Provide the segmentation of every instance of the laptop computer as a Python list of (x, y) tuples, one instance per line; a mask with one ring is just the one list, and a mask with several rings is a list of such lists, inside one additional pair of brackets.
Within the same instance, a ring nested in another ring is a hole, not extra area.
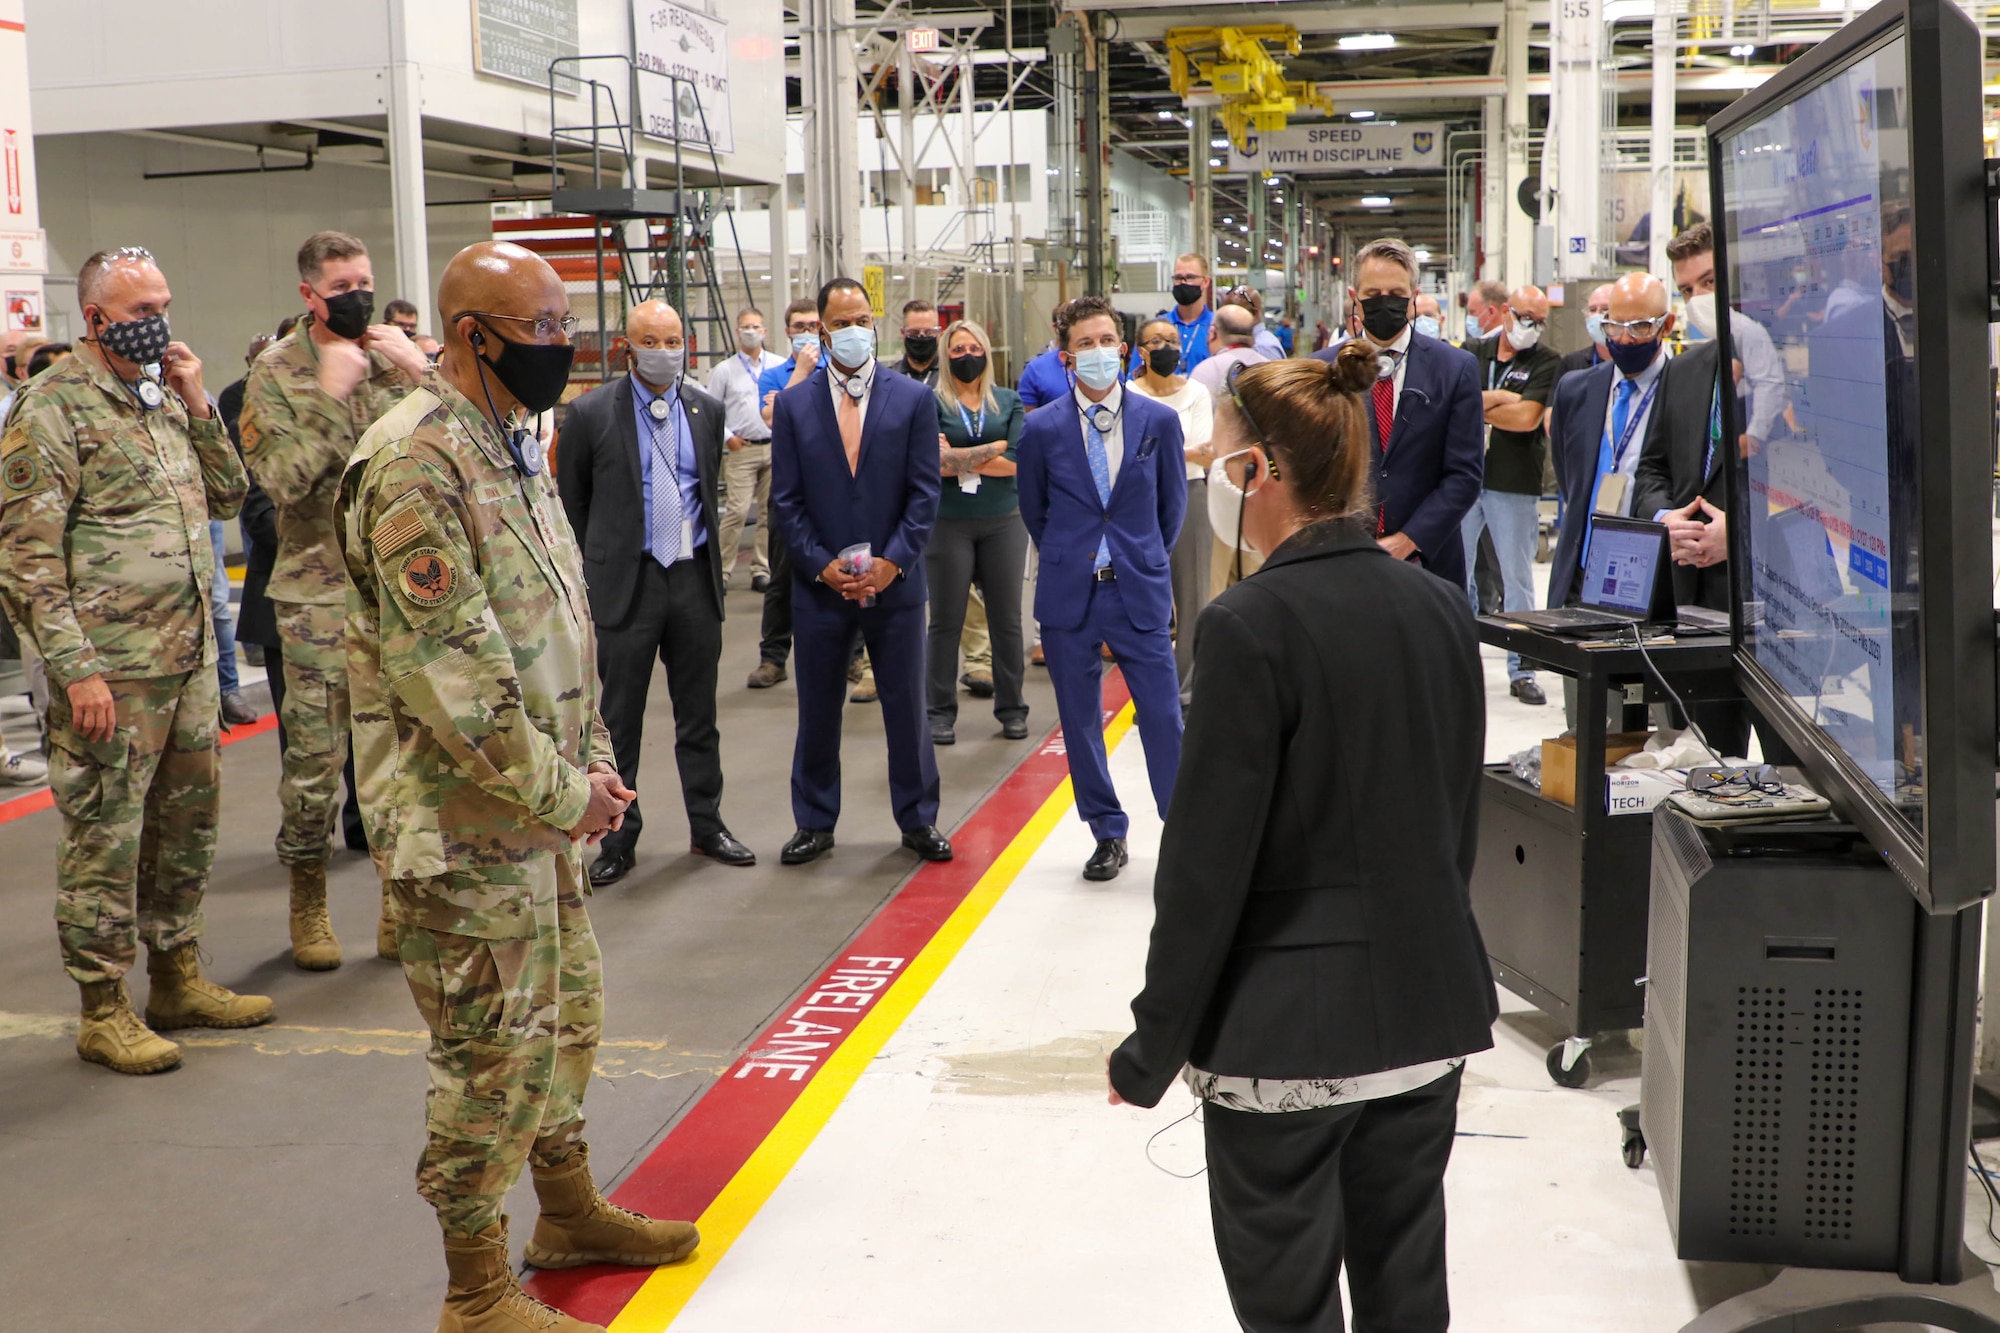
[(1589, 553), (1581, 581), (1579, 606), (1536, 611), (1506, 612), (1498, 618), (1539, 629), (1560, 632), (1591, 631), (1637, 625), (1674, 623), (1677, 618), (1671, 582), (1666, 529), (1664, 525), (1643, 520), (1599, 514), (1594, 517)]

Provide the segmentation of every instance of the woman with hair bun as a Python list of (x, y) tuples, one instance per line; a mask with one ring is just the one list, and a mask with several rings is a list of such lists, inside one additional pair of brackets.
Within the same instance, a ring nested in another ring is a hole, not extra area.
[(1443, 1187), (1464, 1057), (1490, 1047), (1496, 995), (1469, 900), (1484, 733), (1484, 681), (1472, 619), (1462, 591), (1377, 545), (1363, 394), (1378, 375), (1373, 351), (1351, 342), (1334, 361), (1290, 360), (1237, 368), (1217, 401), (1208, 505), (1218, 538), (1267, 555), (1262, 568), (1213, 600), (1196, 626), (1196, 674), (1203, 681), (1187, 720), (1181, 772), (1160, 847), (1145, 988), (1133, 1003), (1136, 1031), (1110, 1057), (1111, 1100), (1154, 1106), (1177, 1075), (1202, 1099), (1212, 1220), (1220, 1263), (1240, 1325), (1252, 1332), (1344, 1329), (1338, 1278), (1345, 1264), (1356, 1327), (1443, 1333), (1449, 1327)]

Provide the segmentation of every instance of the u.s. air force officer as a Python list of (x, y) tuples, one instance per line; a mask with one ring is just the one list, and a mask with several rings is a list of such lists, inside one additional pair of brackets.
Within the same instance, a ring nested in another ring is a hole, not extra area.
[(1110, 880), (1126, 862), (1127, 820), (1109, 776), (1102, 730), (1102, 647), (1110, 647), (1131, 690), (1156, 804), (1164, 818), (1179, 761), (1181, 726), (1178, 674), (1169, 632), (1173, 603), (1169, 558), (1185, 516), (1187, 497), (1182, 429), (1175, 409), (1125, 390), (1118, 377), (1126, 355), (1118, 314), (1104, 297), (1079, 297), (1057, 314), (1058, 345), (1075, 381), (1071, 392), (1030, 413), (1016, 453), (1022, 516), (1041, 555), (1035, 612), (1061, 718), (1079, 811), (1099, 843), (1083, 872), (1088, 880)]
[[(780, 853), (783, 865), (808, 863), (832, 847), (840, 806), (840, 733), (853, 641), (859, 632), (872, 662), (886, 731), (892, 801), (903, 844), (926, 860), (950, 860), (952, 847), (936, 826), (940, 782), (926, 718), (927, 594), (922, 556), (935, 521), (941, 488), (936, 398), (924, 385), (878, 364), (869, 301), (859, 282), (837, 277), (820, 289), (818, 300), (824, 354), (818, 369), (777, 396), (772, 413), (773, 510), (776, 533), (790, 545), (798, 717), (791, 795), (798, 832)], [(864, 572), (852, 572), (839, 553), (865, 543), (873, 561)]]

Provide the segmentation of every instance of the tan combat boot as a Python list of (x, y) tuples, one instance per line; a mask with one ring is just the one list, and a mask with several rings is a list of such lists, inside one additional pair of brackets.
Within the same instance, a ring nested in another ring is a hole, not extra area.
[(509, 1261), (506, 1218), (474, 1237), (463, 1239), (446, 1236), (444, 1243), (450, 1285), (436, 1333), (520, 1333), (524, 1330), (553, 1330), (557, 1333), (607, 1333), (601, 1326), (573, 1319), (527, 1295), (520, 1287)]
[(557, 1166), (531, 1168), (541, 1210), (532, 1238), (524, 1251), (527, 1262), (541, 1269), (564, 1269), (599, 1263), (654, 1267), (676, 1263), (692, 1255), (700, 1240), (695, 1225), (682, 1221), (657, 1221), (608, 1203), (599, 1193), (588, 1168), (588, 1147), (579, 1147), (573, 1156)]
[(323, 971), (336, 969), (342, 964), (342, 951), (328, 915), (325, 863), (294, 864), (290, 868), (290, 935), (295, 965), (304, 970)]
[(377, 942), (378, 957), (386, 961), (400, 962), (400, 953), (397, 942), (395, 923), (391, 915), (388, 891), (385, 886), (383, 893), (381, 915), (378, 921)]
[(178, 1067), (182, 1060), (181, 1047), (146, 1028), (132, 1008), (122, 981), (82, 983), (82, 1014), (76, 1046), (80, 1059), (100, 1064), (120, 1073), (140, 1075), (162, 1072)]
[(207, 1028), (247, 1028), (271, 1022), (274, 1016), (273, 1002), (266, 997), (237, 994), (202, 977), (197, 946), (191, 943), (171, 952), (151, 952), (147, 967), (151, 982), (145, 1021), (155, 1029)]

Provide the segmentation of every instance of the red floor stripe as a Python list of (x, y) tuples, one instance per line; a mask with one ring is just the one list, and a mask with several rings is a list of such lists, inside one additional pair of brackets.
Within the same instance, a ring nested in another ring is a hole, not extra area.
[[(49, 789), (45, 788), (0, 803), (0, 825), (52, 808), (53, 796)], [(244, 739), (274, 731), (279, 721), (275, 713), (262, 716), (255, 722), (234, 727), (223, 732), (219, 743), (225, 747)]]
[[(838, 1033), (815, 1033), (811, 1039), (828, 1043), (810, 1058), (787, 1053), (797, 1048), (796, 1002), (783, 1007), (787, 1016), (766, 1029), (610, 1197), (614, 1202), (658, 1218), (695, 1219), (704, 1212), (787, 1112), (815, 1071), (834, 1053), (866, 1012), (829, 1003), (809, 1020)], [(830, 1000), (862, 972), (894, 977), (901, 968), (884, 968), (883, 960), (913, 960), (1069, 772), (1059, 730), (1027, 757), (952, 835), (954, 861), (922, 866), (800, 996), (827, 992)], [(606, 1267), (536, 1273), (527, 1286), (537, 1297), (584, 1321), (609, 1325), (651, 1275), (651, 1269)], [(1104, 696), (1107, 717), (1122, 709), (1130, 697), (1120, 672), (1106, 674)]]

